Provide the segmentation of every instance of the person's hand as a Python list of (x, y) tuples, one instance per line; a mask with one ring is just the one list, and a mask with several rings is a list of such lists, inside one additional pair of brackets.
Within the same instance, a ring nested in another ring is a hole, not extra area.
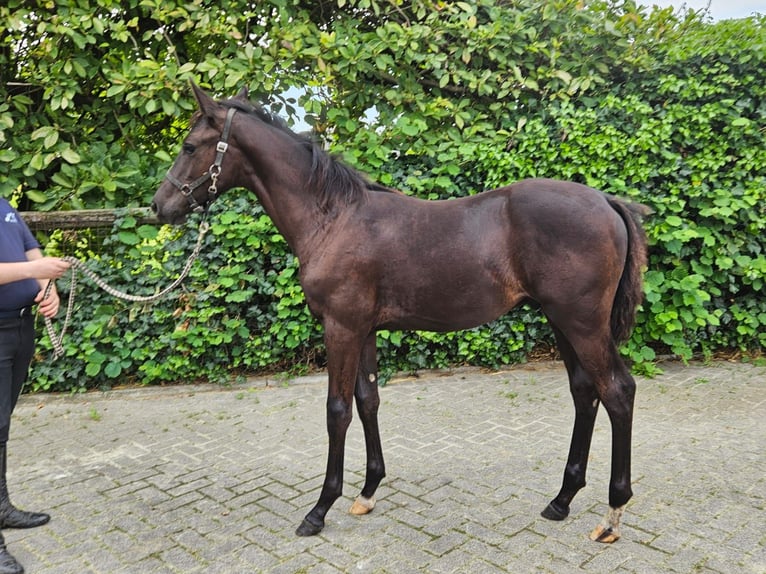
[(63, 259), (56, 257), (43, 257), (29, 262), (34, 266), (34, 271), (33, 276), (37, 279), (54, 279), (59, 278), (70, 268), (71, 264)]
[(35, 301), (38, 305), (38, 312), (48, 318), (54, 318), (57, 314), (59, 309), (60, 301), (55, 285), (53, 285), (50, 290), (48, 296), (44, 298), (45, 290), (41, 290), (36, 296)]

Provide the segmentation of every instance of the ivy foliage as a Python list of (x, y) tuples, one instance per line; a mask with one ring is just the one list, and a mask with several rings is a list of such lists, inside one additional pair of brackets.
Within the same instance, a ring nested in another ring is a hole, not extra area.
[[(229, 96), (242, 86), (294, 125), (303, 117), (329, 148), (379, 182), (430, 200), (466, 195), (528, 177), (555, 177), (578, 181), (645, 203), (655, 210), (646, 223), (651, 245), (645, 302), (626, 353), (643, 364), (666, 351), (685, 357), (724, 349), (761, 352), (766, 342), (764, 226), (766, 143), (766, 30), (764, 17), (712, 23), (702, 13), (644, 8), (632, 2), (561, 0), (446, 2), (434, 0), (232, 0), (214, 4), (201, 0), (8, 0), (0, 9), (6, 28), (0, 42), (0, 192), (25, 210), (146, 206), (178, 147), (195, 105), (186, 84), (191, 78), (219, 96)], [(36, 370), (39, 389), (83, 388), (131, 381), (222, 380), (234, 372), (298, 368), (323, 361), (321, 332), (308, 314), (297, 280), (297, 263), (253, 197), (235, 190), (215, 210), (212, 236), (184, 291), (150, 307), (123, 304), (81, 283), (82, 294), (67, 341), (67, 356), (59, 363), (37, 362)], [(534, 308), (521, 308), (483, 328), (455, 334), (381, 332), (378, 339), (385, 370), (467, 363), (490, 365), (522, 360), (536, 347), (553, 345), (544, 319)], [(94, 264), (114, 283), (149, 290), (167, 283), (187, 253), (193, 232), (140, 226), (127, 215), (116, 225), (112, 242)]]
[[(279, 369), (293, 371), (316, 363), (321, 343), (321, 331), (309, 316), (302, 291), (296, 281), (297, 261), (289, 252), (283, 237), (274, 231), (271, 222), (249, 194), (224, 197), (212, 216), (205, 246), (180, 289), (155, 303), (131, 303), (113, 297), (79, 274), (70, 325), (64, 336), (66, 354), (55, 362), (46, 360), (53, 348), (47, 336), (40, 338), (32, 390), (80, 390), (138, 381), (145, 383), (190, 382), (201, 380), (226, 381), (236, 374)], [(198, 237), (197, 219), (178, 228), (140, 224), (129, 214), (117, 219), (104, 256), (83, 250), (78, 254), (105, 282), (133, 294), (151, 295), (177, 278)], [(70, 282), (58, 281), (63, 306), (68, 301)]]
[(763, 237), (766, 226), (766, 102), (762, 66), (766, 61), (766, 36), (762, 24), (731, 21), (686, 33), (683, 47), (675, 42), (658, 52), (656, 69), (635, 75), (596, 102), (586, 99), (551, 106), (549, 118), (535, 117), (500, 150), (493, 146), (485, 148), (480, 165), (489, 186), (520, 178), (544, 175), (579, 181), (612, 193), (627, 196), (653, 207), (654, 215), (645, 222), (652, 247), (646, 277), (646, 297), (629, 350), (634, 359), (654, 359), (656, 348), (688, 358), (695, 352), (711, 353), (718, 349), (762, 350), (766, 341), (765, 254)]

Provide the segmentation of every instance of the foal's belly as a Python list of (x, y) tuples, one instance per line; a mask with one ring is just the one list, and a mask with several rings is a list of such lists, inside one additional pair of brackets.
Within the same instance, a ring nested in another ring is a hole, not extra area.
[(472, 328), (489, 322), (508, 312), (525, 298), (525, 294), (511, 284), (501, 283), (492, 277), (485, 277), (480, 282), (475, 275), (472, 281), (461, 281), (444, 277), (441, 281), (434, 281), (412, 284), (390, 292), (380, 301), (380, 328), (409, 330), (452, 331)]

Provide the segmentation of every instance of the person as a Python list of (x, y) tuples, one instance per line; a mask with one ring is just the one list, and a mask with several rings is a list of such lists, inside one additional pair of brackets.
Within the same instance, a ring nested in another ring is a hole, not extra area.
[[(7, 454), (11, 415), (27, 377), (35, 346), (34, 306), (37, 312), (46, 317), (55, 317), (59, 308), (59, 298), (54, 284), (46, 298), (45, 291), (48, 281), (59, 278), (71, 265), (61, 258), (44, 257), (39, 244), (20, 215), (5, 198), (0, 198), (0, 530), (6, 528), (31, 528), (46, 524), (51, 517), (46, 513), (22, 511), (13, 506), (9, 498), (6, 476)], [(4, 538), (0, 531), (0, 574), (23, 574), (24, 569), (7, 550)]]

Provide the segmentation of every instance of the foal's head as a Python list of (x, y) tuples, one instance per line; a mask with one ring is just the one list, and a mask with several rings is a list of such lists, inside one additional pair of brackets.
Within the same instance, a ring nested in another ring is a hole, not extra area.
[(155, 193), (151, 206), (161, 221), (175, 224), (183, 222), (191, 211), (204, 211), (217, 195), (233, 186), (232, 152), (228, 148), (229, 131), (235, 110), (251, 106), (247, 99), (247, 90), (243, 88), (236, 97), (228, 101), (228, 105), (219, 104), (193, 83), (192, 88), (200, 108), (192, 118), (190, 132), (183, 142), (181, 150), (167, 176)]
[[(156, 192), (151, 206), (161, 221), (175, 224), (182, 223), (191, 211), (203, 212), (220, 193), (234, 186), (251, 187), (258, 184), (263, 186), (267, 175), (291, 173), (300, 181), (292, 188), (306, 194), (316, 203), (321, 212), (331, 217), (347, 206), (365, 198), (366, 191), (389, 190), (367, 180), (363, 175), (327, 153), (309, 137), (293, 133), (282, 119), (249, 102), (245, 88), (233, 98), (218, 103), (197, 86), (191, 84), (200, 109), (192, 118), (192, 126), (172, 167)], [(238, 137), (251, 137), (251, 141), (259, 141), (264, 154), (271, 154), (273, 150), (263, 142), (264, 131), (254, 135), (253, 126), (263, 125), (271, 134), (279, 134), (280, 141), (287, 143), (302, 153), (274, 153), (268, 156), (272, 161), (268, 168), (260, 167), (263, 173), (249, 172), (249, 179), (243, 175), (242, 163), (247, 162), (252, 166), (254, 157), (243, 156), (242, 141), (229, 140), (229, 132), (234, 116), (238, 112), (258, 121), (250, 124), (247, 133), (238, 132)], [(303, 157), (304, 165), (296, 163), (296, 157)]]

